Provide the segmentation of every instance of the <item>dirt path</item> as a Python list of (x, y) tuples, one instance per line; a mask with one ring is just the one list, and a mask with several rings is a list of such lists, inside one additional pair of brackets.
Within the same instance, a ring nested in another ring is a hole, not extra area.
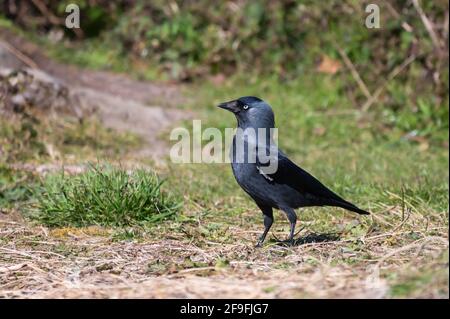
[(32, 70), (37, 69), (43, 72), (54, 80), (66, 86), (79, 97), (81, 103), (87, 108), (94, 108), (98, 117), (104, 126), (121, 131), (136, 133), (143, 138), (144, 144), (141, 150), (135, 156), (152, 158), (154, 160), (160, 160), (167, 155), (168, 148), (167, 141), (161, 140), (159, 134), (174, 125), (181, 120), (190, 118), (193, 114), (176, 107), (187, 100), (181, 95), (179, 86), (168, 83), (158, 83), (139, 81), (132, 79), (125, 75), (102, 71), (97, 71), (81, 69), (71, 65), (67, 65), (56, 62), (46, 57), (36, 45), (6, 30), (0, 29), (0, 67), (7, 68), (27, 67)]

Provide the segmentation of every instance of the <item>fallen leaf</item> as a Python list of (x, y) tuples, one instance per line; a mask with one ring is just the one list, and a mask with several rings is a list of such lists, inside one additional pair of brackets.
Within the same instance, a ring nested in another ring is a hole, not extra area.
[(320, 126), (313, 128), (313, 133), (318, 136), (323, 136), (326, 132), (326, 128)]
[(317, 71), (321, 73), (332, 74), (334, 74), (340, 70), (342, 66), (340, 62), (337, 60), (333, 59), (326, 55), (323, 55), (320, 63), (317, 68)]

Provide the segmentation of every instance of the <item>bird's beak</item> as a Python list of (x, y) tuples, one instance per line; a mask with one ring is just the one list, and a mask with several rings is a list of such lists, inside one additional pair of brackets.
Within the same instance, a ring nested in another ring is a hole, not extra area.
[(225, 102), (218, 105), (218, 107), (232, 112), (235, 113), (239, 112), (239, 108), (237, 103), (238, 102), (234, 100), (234, 101)]

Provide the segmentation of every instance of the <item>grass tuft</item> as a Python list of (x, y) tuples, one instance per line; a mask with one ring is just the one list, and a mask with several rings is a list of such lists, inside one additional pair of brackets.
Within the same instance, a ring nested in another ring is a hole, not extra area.
[(43, 182), (37, 194), (37, 210), (32, 216), (40, 222), (51, 227), (61, 227), (65, 226), (82, 227), (93, 225), (112, 226), (125, 226), (156, 223), (175, 217), (181, 205), (181, 201), (176, 197), (161, 190), (162, 181), (155, 173), (142, 169), (131, 172), (109, 166), (95, 166), (91, 165), (87, 171), (77, 176), (68, 176), (62, 173), (49, 176)]

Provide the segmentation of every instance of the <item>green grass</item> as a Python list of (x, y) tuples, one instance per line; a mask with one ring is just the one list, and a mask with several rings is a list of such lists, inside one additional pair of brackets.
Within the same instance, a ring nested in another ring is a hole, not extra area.
[(161, 189), (162, 182), (155, 173), (144, 170), (137, 170), (131, 173), (119, 168), (92, 166), (85, 172), (76, 176), (67, 176), (63, 174), (51, 175), (44, 180), (37, 196), (37, 211), (31, 216), (46, 225), (53, 227), (72, 226), (79, 227), (93, 225), (111, 226), (148, 225), (175, 218), (181, 205), (181, 201)]

